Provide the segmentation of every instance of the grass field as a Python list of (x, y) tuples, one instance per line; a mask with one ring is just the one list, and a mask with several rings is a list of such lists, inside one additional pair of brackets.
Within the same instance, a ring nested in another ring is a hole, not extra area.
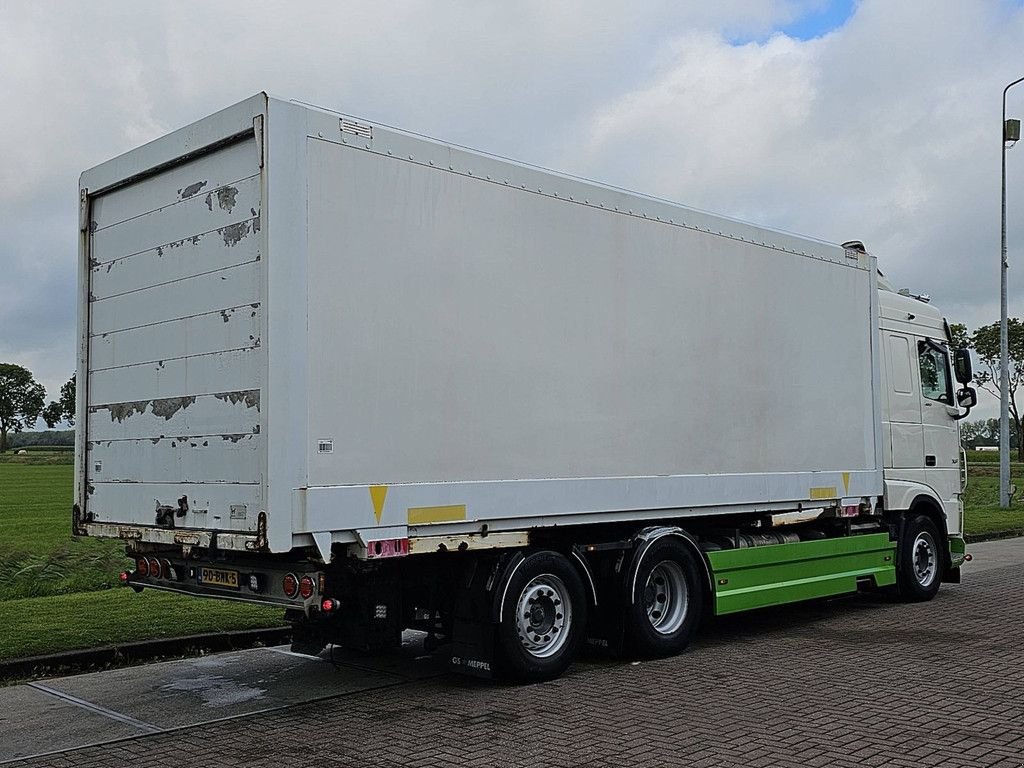
[(138, 594), (128, 588), (96, 592), (14, 600), (0, 601), (0, 660), (51, 653), (63, 650), (103, 646), (132, 641), (183, 636), (196, 634), (278, 626), (282, 623), (282, 610), (223, 600), (203, 599), (148, 590)]
[(117, 585), (117, 575), (128, 562), (123, 554), (123, 545), (119, 542), (93, 539), (71, 538), (70, 531), (73, 467), (67, 464), (31, 464), (11, 462), (0, 464), (0, 600), (102, 590)]
[(120, 541), (72, 537), (70, 533), (73, 473), (67, 452), (58, 456), (37, 452), (21, 456), (4, 455), (0, 462), (0, 659), (137, 640), (282, 625), (283, 611), (228, 601), (199, 599), (149, 591), (138, 594), (126, 589), (109, 589), (118, 586), (118, 573), (130, 565)]

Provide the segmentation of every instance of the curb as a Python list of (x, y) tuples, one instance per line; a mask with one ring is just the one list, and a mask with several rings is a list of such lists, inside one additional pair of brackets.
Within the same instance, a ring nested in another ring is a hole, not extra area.
[(988, 541), (1011, 538), (1020, 537), (1024, 536), (1024, 529), (1019, 528), (1000, 531), (996, 531), (978, 534), (972, 534), (964, 536), (966, 544), (978, 543)]
[(58, 673), (78, 672), (84, 669), (126, 665), (167, 657), (199, 655), (203, 653), (245, 649), (257, 646), (278, 645), (289, 642), (292, 631), (290, 627), (281, 627), (195, 635), (135, 642), (0, 661), (0, 681), (31, 678)]

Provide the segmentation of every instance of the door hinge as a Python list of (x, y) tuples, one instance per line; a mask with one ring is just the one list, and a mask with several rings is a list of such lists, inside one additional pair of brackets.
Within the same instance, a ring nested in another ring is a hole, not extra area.
[(253, 127), (258, 159), (258, 165), (261, 170), (264, 166), (264, 156), (265, 152), (264, 145), (264, 116), (260, 114), (253, 117)]
[(79, 215), (79, 225), (80, 231), (84, 232), (88, 230), (90, 225), (89, 218), (89, 201), (87, 188), (80, 188)]

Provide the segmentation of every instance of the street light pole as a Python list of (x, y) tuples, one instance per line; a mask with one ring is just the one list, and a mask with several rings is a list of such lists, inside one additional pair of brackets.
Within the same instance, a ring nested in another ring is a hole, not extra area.
[(1010, 447), (1009, 424), (1009, 386), (1008, 317), (1006, 213), (1006, 96), (1010, 88), (1023, 81), (1023, 76), (1004, 87), (1002, 102), (1001, 143), (1002, 152), (1001, 184), (1001, 266), (1000, 365), (1000, 508), (1008, 508), (1010, 503)]

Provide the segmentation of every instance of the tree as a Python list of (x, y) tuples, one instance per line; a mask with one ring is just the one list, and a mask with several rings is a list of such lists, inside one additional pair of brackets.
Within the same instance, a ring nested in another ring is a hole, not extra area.
[[(999, 418), (990, 418), (970, 422), (962, 421), (960, 427), (961, 441), (966, 448), (973, 449), (980, 447), (993, 447), (998, 445), (999, 433)], [(1010, 447), (1013, 451), (1018, 447), (1015, 433), (1011, 429), (1010, 440)]]
[[(954, 346), (960, 346), (963, 341), (975, 351), (980, 365), (974, 376), (976, 386), (997, 398), (1001, 398), (1000, 379), (1000, 323), (995, 323), (978, 328), (968, 336), (964, 326), (956, 323), (950, 327)], [(1024, 435), (1021, 412), (1016, 399), (1017, 390), (1024, 377), (1024, 323), (1018, 318), (1008, 318), (1009, 413), (1015, 435), (1019, 462), (1024, 460)]]
[(0, 453), (7, 451), (7, 437), (10, 432), (17, 433), (34, 426), (43, 409), (45, 401), (45, 388), (35, 381), (31, 372), (22, 366), (9, 363), (0, 363)]
[(62, 421), (66, 421), (73, 426), (75, 417), (76, 397), (76, 373), (61, 387), (59, 400), (50, 402), (42, 412), (42, 416), (49, 427), (52, 428)]

